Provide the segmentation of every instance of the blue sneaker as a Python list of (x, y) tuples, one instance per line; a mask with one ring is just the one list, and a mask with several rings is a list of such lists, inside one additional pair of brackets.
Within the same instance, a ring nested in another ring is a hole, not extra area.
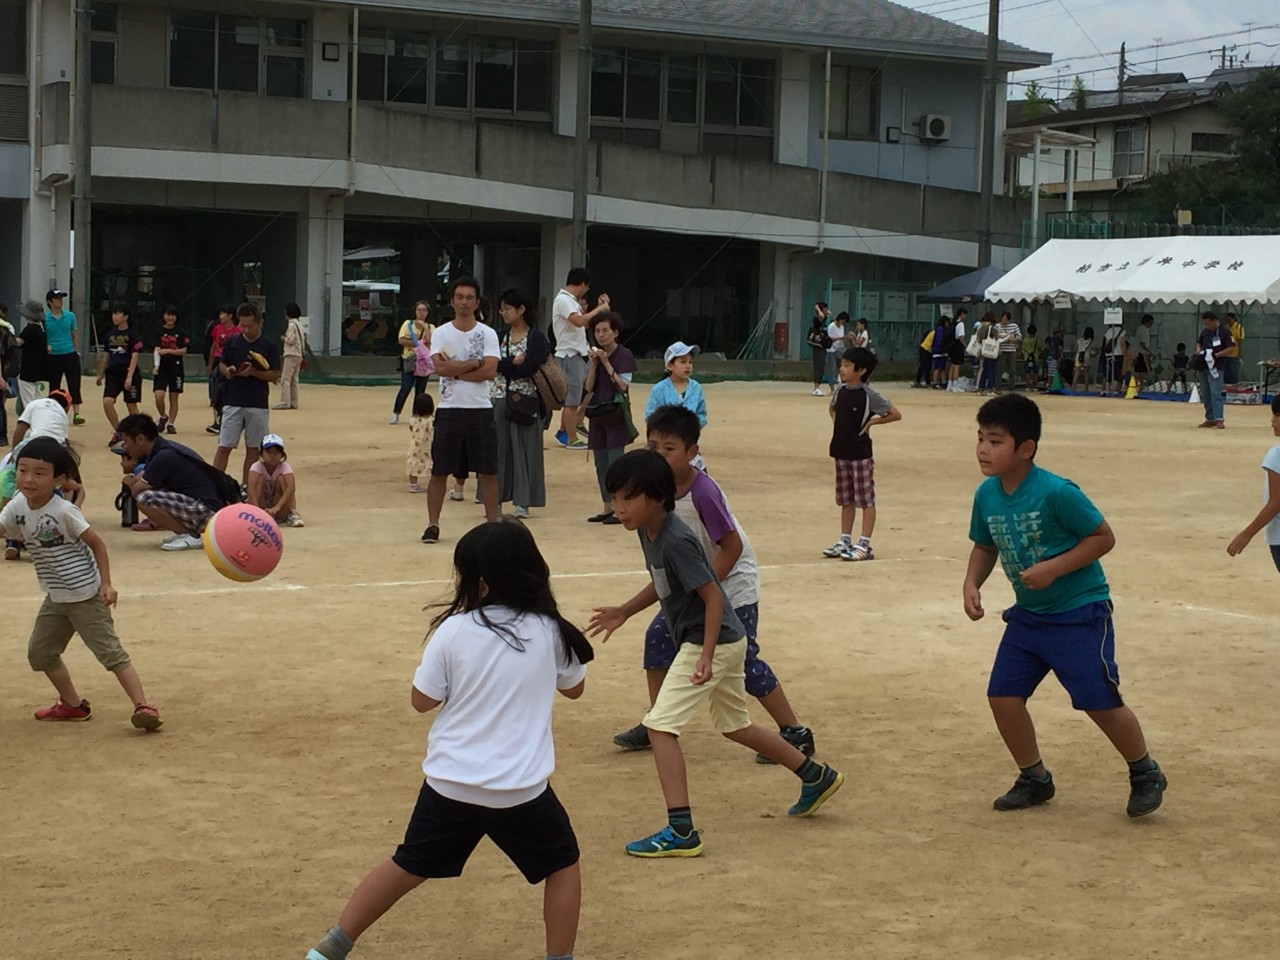
[(626, 854), (633, 856), (647, 858), (682, 857), (686, 858), (701, 856), (702, 846), (698, 832), (694, 829), (687, 838), (681, 838), (668, 825), (654, 835), (626, 844)]
[(845, 779), (844, 775), (834, 770), (828, 765), (824, 765), (821, 778), (813, 784), (803, 784), (799, 800), (788, 811), (788, 815), (794, 817), (807, 817), (816, 812), (842, 785)]
[(555, 439), (558, 444), (563, 447), (569, 447), (569, 440), (565, 430), (560, 430), (555, 435)]

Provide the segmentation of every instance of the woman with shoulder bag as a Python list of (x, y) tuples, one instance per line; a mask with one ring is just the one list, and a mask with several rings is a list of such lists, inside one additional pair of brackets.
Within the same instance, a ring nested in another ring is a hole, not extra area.
[[(398, 340), (401, 350), (398, 368), (401, 374), (401, 384), (394, 403), (389, 423), (396, 424), (411, 392), (417, 395), (425, 392), (431, 371), (430, 362), (431, 335), (435, 327), (428, 322), (429, 307), (425, 299), (415, 302), (415, 315), (413, 319), (404, 321), (399, 331)], [(422, 350), (419, 345), (426, 348), (426, 364), (421, 363)]]
[(992, 311), (981, 316), (979, 328), (975, 333), (978, 349), (978, 358), (980, 363), (979, 388), (980, 395), (988, 395), (995, 392), (999, 354), (999, 339), (995, 324), (996, 316)]
[(594, 455), (598, 483), (603, 505), (602, 513), (589, 517), (588, 521), (614, 525), (622, 523), (612, 511), (611, 496), (606, 487), (605, 478), (611, 464), (621, 457), (626, 447), (637, 435), (629, 414), (629, 387), (637, 366), (632, 352), (617, 342), (624, 322), (616, 311), (596, 316), (591, 323), (591, 332), (597, 346), (590, 349), (590, 361), (583, 393), (587, 397), (586, 416), (589, 422), (588, 446)]
[(497, 436), (497, 480), (499, 504), (514, 502), (516, 518), (528, 519), (530, 507), (544, 507), (546, 503), (542, 434), (543, 430), (543, 406), (532, 377), (550, 355), (550, 344), (545, 334), (537, 328), (533, 302), (526, 294), (514, 289), (502, 293), (499, 302), (499, 313), (507, 329), (501, 340), (498, 370), (490, 388)]

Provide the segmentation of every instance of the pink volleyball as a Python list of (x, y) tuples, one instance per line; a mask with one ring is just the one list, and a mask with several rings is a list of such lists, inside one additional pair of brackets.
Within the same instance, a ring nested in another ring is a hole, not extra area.
[(275, 521), (267, 511), (249, 504), (231, 504), (219, 510), (206, 526), (202, 538), (204, 551), (215, 569), (226, 578), (240, 582), (258, 581), (272, 572), (281, 558), (283, 545), (279, 529)]

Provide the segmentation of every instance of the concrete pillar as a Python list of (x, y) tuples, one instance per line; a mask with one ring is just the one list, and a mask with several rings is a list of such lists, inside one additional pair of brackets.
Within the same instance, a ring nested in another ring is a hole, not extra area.
[(556, 104), (554, 126), (554, 132), (560, 135), (572, 137), (576, 133), (577, 77), (579, 55), (577, 30), (561, 30), (558, 42), (558, 76), (556, 86)]
[(333, 197), (327, 189), (310, 190), (306, 209), (297, 218), (296, 276), (295, 285), (297, 301), (309, 320), (309, 345), (312, 351), (321, 355), (337, 355), (341, 352), (343, 239), (345, 202), (341, 196)]
[(773, 304), (768, 336), (772, 337), (772, 323), (786, 322), (789, 328), (788, 347), (784, 353), (772, 352), (775, 359), (803, 359), (805, 355), (805, 338), (809, 314), (801, 300), (803, 296), (803, 271), (801, 267), (804, 249), (780, 244), (761, 243), (759, 255), (759, 301), (761, 315)]
[(564, 283), (570, 268), (577, 265), (573, 263), (573, 234), (572, 223), (543, 223), (541, 242), (539, 316), (542, 329), (548, 329), (550, 324), (550, 310), (552, 302)]
[(812, 91), (817, 89), (820, 98), (821, 90), (814, 87), (812, 73), (813, 56), (805, 52), (784, 52), (780, 60), (779, 71), (780, 105), (777, 137), (775, 139), (775, 161), (782, 164), (808, 166), (811, 137), (820, 136), (820, 130), (811, 130), (809, 99)]

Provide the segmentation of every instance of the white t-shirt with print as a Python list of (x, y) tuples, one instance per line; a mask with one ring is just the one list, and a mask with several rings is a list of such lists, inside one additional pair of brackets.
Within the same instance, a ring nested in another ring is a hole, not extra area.
[(582, 312), (582, 308), (576, 296), (562, 288), (554, 299), (552, 307), (552, 328), (555, 339), (555, 356), (564, 357), (576, 355), (585, 357), (589, 354), (586, 327), (577, 327), (568, 320), (571, 315)]
[(58, 401), (47, 397), (34, 400), (25, 406), (18, 422), (29, 425), (23, 440), (39, 437), (52, 437), (64, 443), (68, 440), (69, 419), (66, 412)]
[[(1270, 473), (1280, 474), (1280, 445), (1276, 445), (1268, 452), (1262, 463), (1264, 471), (1264, 503), (1270, 500)], [(1269, 546), (1280, 545), (1280, 515), (1271, 520), (1265, 528), (1266, 541)]]
[(566, 664), (559, 626), (548, 617), (518, 613), (502, 606), (488, 606), (483, 611), (494, 624), (509, 623), (524, 649), (515, 649), (506, 638), (480, 621), (476, 611), (451, 616), (435, 631), (427, 645), (412, 684), (419, 692), (444, 702), (429, 731), (427, 753), (422, 766), (428, 785), (448, 799), (493, 808), (508, 808), (537, 798), (545, 789), (555, 764), (551, 719), (556, 690), (571, 689), (586, 677), (586, 667), (574, 657)]
[(90, 526), (81, 512), (67, 500), (55, 495), (41, 508), (31, 508), (22, 492), (18, 493), (0, 512), (0, 527), (4, 528), (8, 538), (22, 541), (33, 562), (39, 583), (51, 600), (57, 603), (79, 603), (97, 595), (101, 582), (99, 569), (91, 550), (80, 538)]
[[(446, 323), (436, 328), (432, 335), (431, 353), (454, 360), (469, 361), (499, 356), (499, 344), (497, 335), (493, 328), (477, 321), (471, 329), (464, 332), (455, 327), (453, 322)], [(490, 392), (491, 380), (475, 382), (441, 376), (439, 409), (491, 409)]]

